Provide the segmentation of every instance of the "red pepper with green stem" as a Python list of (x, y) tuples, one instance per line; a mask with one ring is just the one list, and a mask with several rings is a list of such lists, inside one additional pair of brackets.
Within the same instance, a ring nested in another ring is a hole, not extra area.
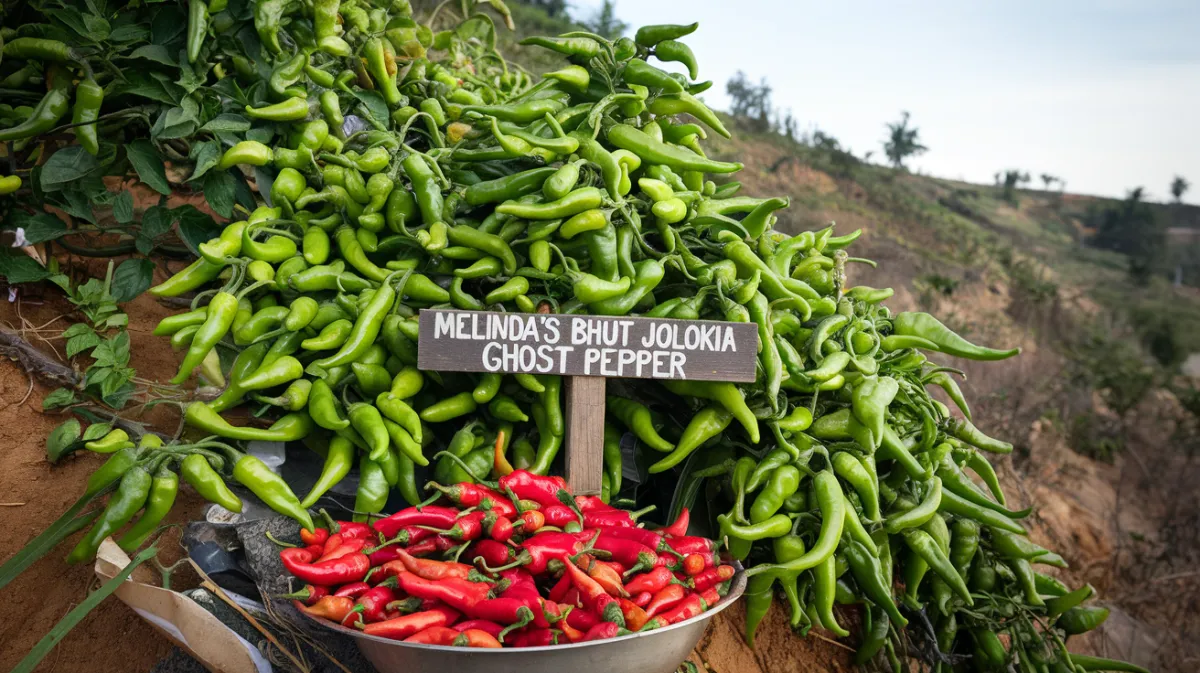
[(410, 527), (422, 526), (446, 529), (453, 526), (460, 513), (456, 508), (429, 505), (421, 508), (411, 507), (399, 511), (387, 517), (374, 521), (371, 525), (378, 533), (389, 539), (394, 537), (403, 529)]
[(487, 599), (492, 586), (485, 583), (478, 583), (452, 577), (437, 581), (426, 580), (408, 572), (403, 572), (396, 576), (400, 587), (407, 594), (420, 598), (439, 600), (455, 610), (468, 612), (481, 602)]
[(360, 581), (370, 569), (370, 559), (363, 553), (353, 553), (320, 563), (314, 563), (315, 558), (311, 552), (304, 548), (289, 548), (280, 551), (280, 559), (284, 566), (291, 574), (308, 583), (328, 586)]
[(347, 597), (352, 599), (356, 599), (371, 589), (371, 585), (363, 581), (359, 581), (341, 586), (334, 591), (333, 595), (341, 597)]
[(458, 613), (445, 607), (406, 615), (371, 624), (366, 624), (363, 628), (364, 634), (397, 640), (406, 640), (419, 633), (439, 627), (444, 627), (458, 619)]
[(300, 602), (307, 606), (311, 606), (325, 596), (331, 595), (329, 587), (319, 585), (305, 584), (300, 590), (287, 594), (277, 596), (274, 598), (295, 600)]
[(511, 517), (517, 514), (516, 509), (506, 496), (495, 490), (479, 484), (461, 483), (448, 486), (442, 486), (432, 481), (425, 485), (427, 490), (431, 488), (438, 490), (458, 506), (465, 508), (491, 509), (501, 516)]
[(599, 616), (602, 621), (615, 622), (624, 627), (624, 618), (617, 600), (609, 595), (600, 584), (586, 574), (572, 562), (567, 562), (565, 566), (566, 572), (574, 586), (579, 592), (584, 605), (591, 611)]
[(395, 600), (394, 579), (389, 579), (365, 592), (357, 598), (355, 606), (350, 613), (355, 617), (351, 623), (360, 628), (367, 624), (382, 622), (386, 620), (386, 606)]
[(354, 607), (354, 600), (348, 597), (328, 595), (321, 598), (310, 607), (299, 601), (294, 601), (293, 605), (299, 610), (311, 616), (330, 620), (340, 624), (350, 615)]
[(447, 529), (430, 528), (433, 532), (450, 538), (458, 542), (471, 541), (480, 538), (484, 531), (484, 518), (488, 513), (481, 511), (475, 511), (459, 518), (455, 521), (454, 525)]

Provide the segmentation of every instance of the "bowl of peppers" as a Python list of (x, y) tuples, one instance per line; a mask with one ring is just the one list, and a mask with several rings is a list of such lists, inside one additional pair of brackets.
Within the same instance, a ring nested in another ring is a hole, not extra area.
[(280, 551), (282, 565), (305, 586), (287, 596), (301, 613), (332, 630), (355, 639), (362, 652), (381, 673), (396, 672), (493, 670), (500, 656), (505, 670), (630, 670), (670, 673), (685, 659), (702, 636), (710, 617), (735, 602), (747, 585), (740, 566), (722, 562), (716, 540), (688, 535), (689, 514), (686, 509), (668, 526), (651, 529), (637, 523), (638, 514), (605, 504), (599, 497), (572, 495), (561, 478), (517, 470), (493, 483), (428, 484), (437, 499), (370, 521), (335, 521), (326, 515), (327, 526), (301, 532), (301, 545)]

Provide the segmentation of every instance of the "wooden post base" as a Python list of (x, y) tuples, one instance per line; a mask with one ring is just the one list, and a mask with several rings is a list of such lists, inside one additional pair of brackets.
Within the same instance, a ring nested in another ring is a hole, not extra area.
[(601, 493), (603, 468), (603, 451), (606, 379), (602, 377), (566, 377), (566, 406), (565, 469), (567, 482), (573, 493), (580, 495), (595, 495)]

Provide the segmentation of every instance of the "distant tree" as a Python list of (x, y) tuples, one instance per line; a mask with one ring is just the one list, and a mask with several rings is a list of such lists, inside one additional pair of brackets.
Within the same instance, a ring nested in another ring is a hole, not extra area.
[(798, 122), (789, 108), (777, 121), (777, 131), (792, 141), (796, 141), (798, 137)]
[(615, 2), (611, 0), (604, 0), (601, 7), (590, 21), (584, 21), (583, 25), (596, 34), (612, 39), (622, 37), (629, 25), (617, 18), (615, 12)]
[(884, 151), (894, 168), (904, 168), (904, 160), (908, 157), (918, 155), (925, 152), (928, 148), (920, 143), (918, 137), (920, 131), (916, 128), (909, 128), (910, 113), (903, 110), (901, 118), (898, 122), (887, 124), (889, 131), (889, 137), (883, 144)]
[(1040, 178), (1044, 184), (1047, 191), (1049, 191), (1052, 184), (1060, 181), (1059, 178), (1053, 175), (1045, 173), (1040, 174)]
[(727, 83), (726, 90), (731, 99), (731, 114), (742, 119), (752, 131), (764, 132), (772, 130), (771, 120), (773, 109), (771, 99), (772, 90), (764, 77), (759, 84), (752, 83), (740, 69)]
[[(1010, 169), (1003, 172), (1003, 179), (1001, 183), (1002, 189), (1002, 198), (1014, 204), (1018, 203), (1017, 202), (1016, 188), (1021, 184), (1031, 182), (1031, 175), (1018, 169)], [(1001, 174), (997, 173), (998, 178)]]
[(1170, 186), (1170, 191), (1176, 202), (1181, 204), (1182, 200), (1182, 196), (1190, 189), (1190, 184), (1183, 176), (1175, 176)]
[(1091, 240), (1092, 245), (1127, 255), (1131, 275), (1138, 280), (1146, 280), (1156, 268), (1165, 246), (1165, 227), (1154, 209), (1143, 200), (1145, 193), (1141, 186), (1130, 191), (1125, 200), (1107, 207), (1094, 207), (1088, 214), (1086, 223), (1096, 231)]
[(526, 0), (527, 4), (540, 8), (552, 17), (557, 17), (566, 16), (568, 7), (565, 0)]
[(866, 151), (863, 156), (863, 163), (869, 163), (871, 158), (875, 154), (873, 150), (869, 151)]

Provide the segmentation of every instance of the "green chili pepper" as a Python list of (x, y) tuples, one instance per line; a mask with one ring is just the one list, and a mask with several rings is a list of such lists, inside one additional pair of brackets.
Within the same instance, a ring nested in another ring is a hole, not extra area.
[(204, 359), (216, 344), (228, 331), (236, 314), (238, 301), (235, 296), (226, 292), (218, 292), (210, 302), (205, 320), (194, 336), (178, 372), (171, 382), (177, 385), (183, 383)]
[(926, 313), (918, 312), (902, 312), (893, 317), (893, 328), (898, 336), (924, 339), (933, 345), (933, 350), (969, 359), (980, 360), (1000, 360), (1019, 354), (1021, 349), (999, 350), (977, 346), (969, 342), (948, 328), (934, 317)]
[(143, 506), (147, 501), (153, 480), (150, 473), (143, 466), (135, 465), (122, 474), (117, 491), (111, 496), (105, 509), (89, 530), (68, 555), (66, 559), (67, 563), (72, 565), (93, 560), (102, 541), (126, 524)]
[(757, 444), (760, 440), (758, 420), (746, 404), (742, 391), (735, 384), (723, 382), (664, 380), (663, 384), (671, 392), (678, 395), (699, 397), (717, 402), (726, 408), (744, 427), (751, 442)]
[(719, 435), (727, 428), (733, 418), (733, 414), (720, 405), (710, 405), (693, 416), (670, 455), (658, 461), (649, 468), (649, 473), (658, 473), (672, 468), (681, 462), (694, 451), (710, 439)]
[(746, 606), (745, 629), (745, 637), (748, 645), (753, 649), (755, 641), (755, 635), (758, 627), (769, 611), (773, 600), (773, 585), (776, 578), (772, 575), (759, 575), (750, 579), (745, 596)]
[(492, 415), (500, 420), (516, 423), (522, 423), (529, 420), (528, 415), (523, 412), (518, 404), (512, 397), (501, 394), (493, 398), (489, 404), (489, 410)]
[(541, 167), (468, 186), (464, 193), (464, 200), (468, 205), (476, 206), (519, 198), (524, 195), (533, 193), (541, 189), (549, 177), (556, 175), (559, 170), (552, 167)]
[(646, 47), (653, 47), (666, 40), (675, 40), (693, 33), (699, 27), (698, 22), (686, 25), (664, 24), (649, 25), (639, 28), (634, 37), (636, 44)]
[(654, 56), (663, 62), (677, 62), (683, 64), (688, 70), (689, 77), (694, 80), (698, 78), (698, 66), (692, 50), (685, 44), (673, 39), (666, 39), (654, 45)]
[(99, 146), (96, 121), (99, 116), (104, 97), (104, 90), (92, 77), (86, 77), (75, 86), (75, 103), (73, 109), (72, 123), (77, 141), (88, 153), (94, 156), (98, 153)]
[(427, 407), (420, 412), (421, 419), (430, 423), (441, 423), (471, 413), (476, 409), (477, 405), (470, 392), (464, 392), (444, 399)]
[(169, 467), (168, 463), (163, 463), (153, 475), (142, 516), (126, 531), (118, 541), (118, 545), (125, 551), (130, 552), (140, 547), (159, 526), (173, 506), (178, 490), (179, 478)]
[[(821, 530), (813, 547), (801, 557), (785, 563), (775, 564), (762, 564), (747, 570), (748, 577), (764, 573), (794, 572), (809, 569), (831, 556), (838, 546), (845, 519), (845, 498), (835, 475), (829, 471), (821, 471), (814, 476), (813, 485), (822, 519)], [(786, 515), (775, 515), (782, 516), (787, 519)]]
[(770, 478), (751, 506), (749, 515), (751, 523), (760, 523), (774, 516), (782, 507), (785, 500), (797, 491), (802, 476), (798, 468), (790, 465), (785, 465), (775, 469)]
[(982, 433), (969, 420), (953, 418), (946, 421), (945, 430), (954, 437), (980, 449), (996, 453), (1011, 453), (1013, 449), (1013, 444), (994, 439)]
[(47, 132), (56, 127), (70, 107), (69, 81), (66, 75), (60, 73), (56, 67), (51, 74), (52, 86), (35, 107), (28, 118), (15, 126), (0, 130), (0, 142), (14, 141), (37, 136)]
[(667, 452), (673, 451), (675, 446), (660, 436), (655, 427), (652, 415), (648, 408), (628, 398), (609, 396), (607, 400), (607, 409), (643, 442), (649, 447), (658, 451)]

